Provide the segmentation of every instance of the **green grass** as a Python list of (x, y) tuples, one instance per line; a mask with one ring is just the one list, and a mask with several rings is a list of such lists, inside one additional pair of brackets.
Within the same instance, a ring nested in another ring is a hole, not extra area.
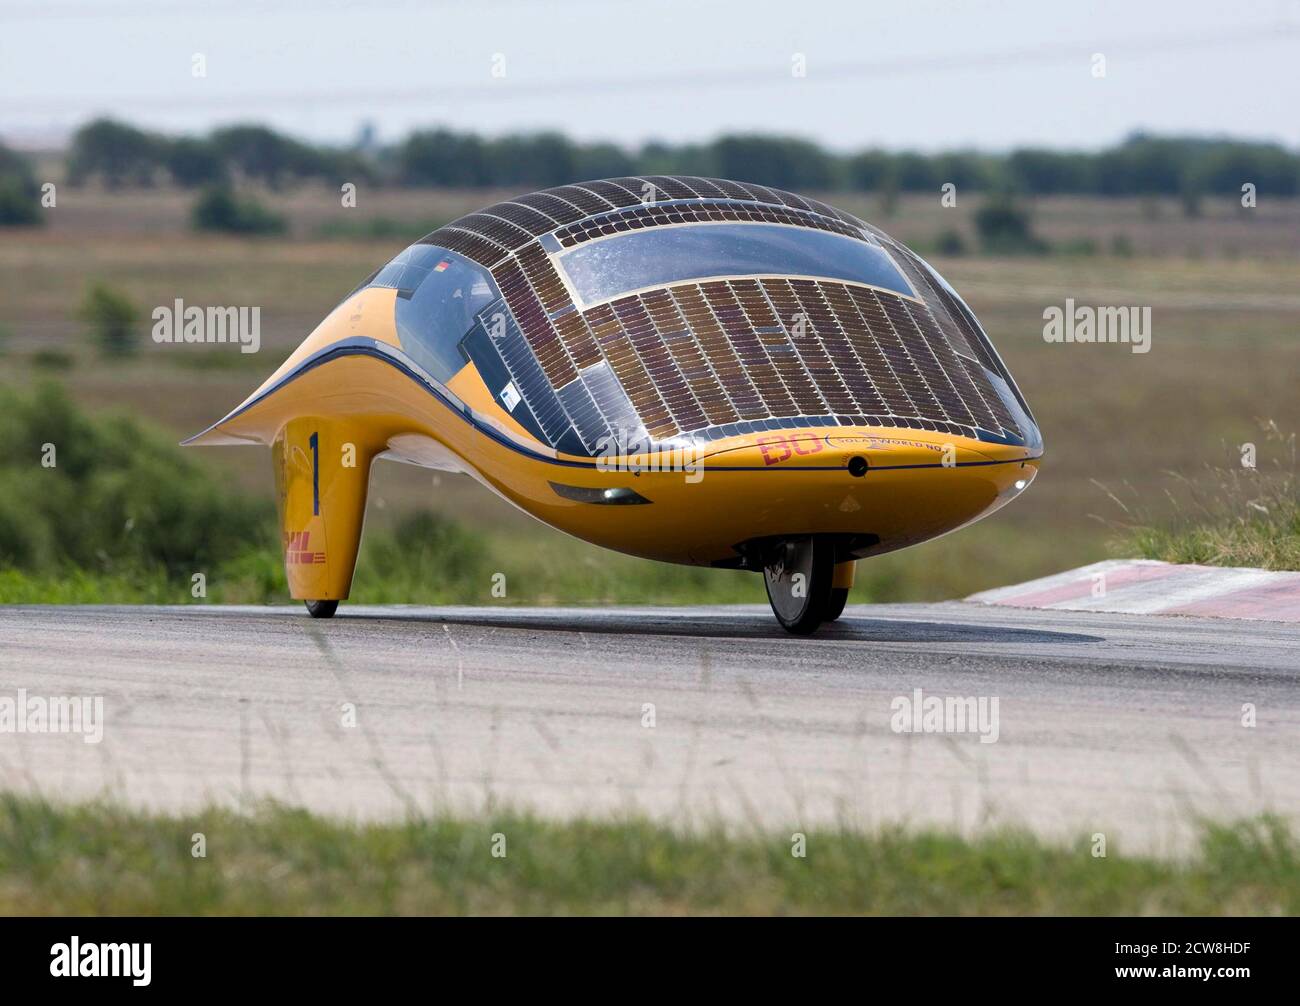
[[(969, 839), (936, 832), (817, 830), (806, 833), (806, 857), (795, 857), (790, 833), (729, 834), (717, 829), (682, 831), (639, 818), (553, 822), (515, 813), (490, 813), (482, 818), (430, 817), (391, 823), (345, 823), (270, 804), (245, 815), (219, 808), (177, 816), (131, 811), (106, 802), (57, 807), (38, 798), (0, 795), (0, 914), (775, 914), (988, 915), (1295, 914), (1300, 911), (1300, 846), (1287, 828), (1271, 818), (1205, 828), (1196, 854), (1183, 863), (1117, 855), (1095, 859), (1086, 840), (1058, 846), (1012, 830)], [(205, 838), (206, 858), (192, 856), (195, 834)], [(492, 856), (494, 835), (505, 836), (505, 857)]]
[(1273, 463), (1263, 467), (1247, 468), (1238, 464), (1220, 467), (1206, 466), (1192, 479), (1171, 473), (1166, 495), (1171, 515), (1154, 521), (1137, 506), (1129, 507), (1118, 496), (1113, 499), (1126, 513), (1124, 537), (1118, 542), (1117, 551), (1170, 562), (1300, 571), (1300, 481), (1297, 477), (1295, 434), (1283, 435), (1273, 423), (1265, 423), (1260, 448), (1271, 454)]
[(1134, 533), (1131, 544), (1139, 557), (1178, 563), (1257, 568), (1279, 571), (1300, 571), (1300, 504), (1290, 501), (1260, 518), (1241, 517), (1224, 524), (1203, 524), (1179, 528), (1143, 528)]

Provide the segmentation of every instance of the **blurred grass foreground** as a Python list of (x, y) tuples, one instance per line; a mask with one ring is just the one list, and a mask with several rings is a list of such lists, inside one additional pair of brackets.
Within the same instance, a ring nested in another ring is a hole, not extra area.
[(504, 811), (479, 818), (415, 817), (396, 823), (347, 824), (270, 803), (247, 814), (215, 808), (177, 817), (133, 811), (112, 802), (57, 806), (38, 798), (0, 794), (0, 914), (427, 915), (500, 914), (561, 915), (573, 914), (1188, 915), (1297, 914), (1300, 910), (1300, 844), (1281, 822), (1267, 818), (1204, 827), (1197, 853), (1180, 862), (1125, 856), (1113, 849), (1101, 858), (1087, 839), (1058, 846), (1018, 831), (994, 832), (970, 840), (940, 832), (862, 832), (835, 828), (788, 834), (680, 831), (639, 818), (555, 822)]

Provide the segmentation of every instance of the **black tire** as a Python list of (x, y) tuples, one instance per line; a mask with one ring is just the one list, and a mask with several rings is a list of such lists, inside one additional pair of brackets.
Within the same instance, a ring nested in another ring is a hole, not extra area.
[(329, 618), (333, 617), (338, 607), (339, 600), (306, 600), (304, 603), (310, 615), (314, 618)]
[(849, 589), (832, 587), (824, 622), (832, 622), (838, 619), (842, 614), (848, 598)]
[[(814, 633), (826, 618), (830, 607), (834, 567), (834, 549), (832, 543), (821, 537), (810, 536), (787, 541), (779, 546), (770, 563), (764, 568), (764, 580), (772, 610), (779, 623), (792, 634), (807, 635)], [(796, 593), (794, 577), (797, 573), (803, 575), (802, 596)]]

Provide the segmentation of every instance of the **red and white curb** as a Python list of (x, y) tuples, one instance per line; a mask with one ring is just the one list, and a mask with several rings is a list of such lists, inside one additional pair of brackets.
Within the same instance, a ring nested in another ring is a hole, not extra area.
[(1300, 622), (1300, 572), (1276, 572), (1256, 569), (1173, 564), (1152, 560), (1109, 560), (1028, 582), (973, 594), (967, 601), (1019, 607), (1143, 614), (1174, 614)]

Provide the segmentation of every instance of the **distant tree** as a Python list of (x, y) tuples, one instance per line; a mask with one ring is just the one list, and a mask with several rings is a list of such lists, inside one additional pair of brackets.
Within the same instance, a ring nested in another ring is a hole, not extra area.
[(932, 163), (931, 172), (934, 189), (951, 181), (959, 191), (976, 191), (988, 186), (989, 166), (985, 157), (973, 151), (965, 150), (935, 154), (931, 159)]
[(589, 177), (578, 172), (576, 147), (566, 137), (556, 132), (507, 136), (485, 144), (483, 152), (488, 183), (496, 185), (516, 185), (557, 186)]
[(894, 158), (894, 174), (897, 187), (903, 191), (914, 192), (927, 192), (936, 191), (943, 182), (950, 180), (941, 178), (936, 174), (932, 160), (919, 153), (905, 151)]
[(1030, 194), (1050, 194), (1086, 192), (1095, 187), (1092, 158), (1084, 153), (1022, 148), (1012, 152), (1006, 159), (1006, 183), (1018, 191)]
[(1110, 149), (1094, 152), (1021, 148), (999, 156), (962, 149), (931, 154), (870, 149), (842, 156), (799, 138), (752, 134), (723, 136), (709, 143), (670, 144), (652, 140), (633, 153), (608, 143), (577, 143), (558, 133), (514, 134), (488, 139), (476, 134), (440, 129), (413, 132), (395, 146), (379, 147), (371, 129), (351, 148), (316, 147), (257, 124), (238, 125), (215, 130), (208, 139), (167, 139), (103, 118), (78, 130), (69, 159), (69, 178), (74, 184), (97, 175), (110, 185), (149, 184), (163, 168), (179, 185), (194, 187), (251, 179), (276, 187), (297, 179), (316, 178), (336, 184), (346, 181), (415, 186), (496, 187), (553, 186), (587, 178), (664, 174), (733, 177), (797, 191), (845, 189), (876, 192), (891, 206), (897, 192), (933, 193), (949, 181), (962, 191), (1181, 197), (1186, 201), (1204, 195), (1238, 196), (1245, 182), (1274, 196), (1300, 196), (1300, 154), (1274, 144), (1136, 133)]
[(492, 174), (489, 170), (483, 142), (478, 136), (457, 133), (447, 130), (415, 131), (397, 148), (395, 160), (398, 178), (403, 184), (417, 186), (483, 186), (491, 183)]
[(593, 179), (619, 177), (635, 174), (637, 169), (633, 159), (625, 150), (612, 144), (592, 144), (579, 146), (574, 153), (574, 178)]
[(1138, 133), (1129, 137), (1118, 147), (1101, 152), (1095, 159), (1098, 192), (1104, 195), (1179, 194), (1184, 191), (1186, 179), (1208, 152), (1211, 141), (1182, 138), (1164, 138)]
[(166, 157), (166, 166), (176, 184), (188, 188), (225, 183), (228, 179), (228, 171), (221, 152), (217, 146), (209, 141), (191, 138), (180, 138), (170, 144)]
[(891, 174), (877, 190), (880, 213), (887, 218), (891, 218), (896, 214), (899, 203), (899, 190), (896, 177)]
[(849, 157), (846, 166), (846, 180), (851, 188), (867, 191), (877, 191), (888, 185), (896, 185), (897, 172), (892, 155), (882, 150), (872, 149)]
[(135, 351), (139, 333), (140, 310), (128, 297), (102, 283), (95, 283), (89, 289), (78, 310), (78, 317), (89, 326), (90, 334), (105, 355), (119, 357), (129, 355)]
[(211, 135), (210, 141), (219, 152), (227, 164), (249, 179), (261, 181), (274, 188), (280, 186), (287, 178), (323, 177), (329, 173), (327, 158), (317, 149), (260, 125), (237, 125), (216, 130)]
[(1030, 211), (1018, 204), (1009, 193), (995, 193), (974, 213), (974, 222), (983, 250), (992, 254), (1021, 254), (1045, 250), (1046, 244), (1033, 233)]
[(698, 144), (671, 145), (657, 141), (651, 141), (642, 146), (635, 159), (635, 172), (639, 175), (666, 175), (717, 176), (720, 172), (713, 156), (712, 147)]
[(967, 244), (961, 233), (957, 229), (949, 228), (940, 233), (935, 242), (935, 250), (938, 254), (948, 256), (960, 256), (967, 253)]
[(721, 177), (754, 182), (784, 189), (823, 190), (833, 187), (836, 174), (832, 158), (820, 147), (807, 141), (791, 138), (744, 135), (722, 137), (712, 145), (717, 174)]
[(263, 207), (261, 203), (250, 197), (238, 197), (228, 186), (217, 186), (205, 190), (195, 203), (192, 212), (192, 222), (196, 230), (211, 232), (245, 235), (267, 235), (285, 232), (287, 224), (284, 218)]
[(1293, 197), (1300, 193), (1300, 159), (1276, 144), (1236, 143), (1225, 143), (1207, 150), (1198, 165), (1198, 180), (1205, 191), (1241, 198), (1241, 185), (1248, 182), (1256, 185), (1258, 192), (1280, 197)]
[(82, 127), (74, 134), (68, 164), (68, 180), (76, 186), (97, 175), (110, 187), (116, 188), (125, 184), (150, 185), (165, 156), (165, 142), (158, 137), (122, 123), (107, 119), (98, 119)]
[(1128, 167), (1132, 174), (1132, 191), (1140, 193), (1167, 192), (1182, 192), (1185, 188), (1186, 174), (1191, 167), (1199, 151), (1192, 149), (1193, 145), (1176, 139), (1166, 139), (1143, 136), (1136, 136), (1125, 142), (1120, 154), (1127, 160)]
[(331, 184), (336, 185), (346, 182), (376, 184), (380, 181), (374, 157), (367, 151), (359, 149), (320, 151), (320, 170), (322, 177)]
[(29, 226), (44, 223), (40, 210), (40, 190), (28, 160), (0, 143), (0, 226)]

